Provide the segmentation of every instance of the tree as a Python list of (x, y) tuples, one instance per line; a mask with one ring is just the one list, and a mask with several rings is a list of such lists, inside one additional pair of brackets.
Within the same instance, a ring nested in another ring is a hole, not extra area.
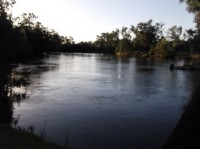
[(144, 22), (139, 23), (136, 27), (134, 26), (131, 27), (131, 31), (135, 34), (135, 38), (133, 40), (134, 47), (139, 50), (144, 51), (149, 51), (152, 46), (155, 46), (158, 40), (161, 39), (163, 31), (163, 29), (162, 29), (164, 24), (160, 23), (155, 23), (157, 24), (153, 25), (153, 20), (148, 20), (150, 21)]
[(131, 39), (130, 30), (126, 27), (122, 27), (121, 32), (122, 38), (125, 39), (130, 40)]
[(182, 36), (182, 28), (180, 25), (179, 27), (174, 25), (173, 27), (172, 25), (172, 27), (168, 29), (167, 33), (167, 37), (169, 40), (172, 47), (174, 51), (181, 51), (182, 45), (181, 34)]
[(115, 53), (120, 54), (125, 54), (126, 56), (126, 54), (131, 52), (133, 49), (132, 45), (130, 41), (131, 40), (129, 40), (125, 38), (121, 40), (120, 40), (115, 50)]
[(195, 16), (195, 21), (197, 25), (196, 26), (199, 31), (200, 29), (200, 1), (198, 0), (179, 0), (182, 4), (183, 2), (187, 4), (187, 9), (189, 12), (194, 14)]
[(9, 13), (10, 7), (12, 7), (15, 2), (14, 0), (2, 0), (0, 4), (0, 47), (1, 59), (3, 56), (3, 58), (8, 56), (9, 54), (10, 56), (10, 52), (9, 52), (11, 48), (10, 43), (11, 40), (12, 42), (13, 35), (12, 37), (13, 31), (13, 23), (11, 19), (11, 14)]
[(187, 31), (186, 29), (185, 38), (186, 40), (190, 40), (194, 39), (197, 34), (197, 31), (193, 29), (188, 29)]
[(0, 5), (0, 17), (6, 19), (10, 19), (11, 18), (11, 14), (8, 13), (11, 7), (16, 3), (15, 0), (1, 0)]
[(164, 37), (161, 37), (163, 38), (159, 40), (159, 41), (154, 48), (151, 49), (150, 54), (156, 57), (165, 58), (171, 58), (175, 56), (175, 53), (170, 44), (168, 40)]
[(190, 47), (190, 51), (193, 52), (199, 52), (200, 50), (200, 43), (199, 45), (200, 41), (200, 1), (198, 0), (178, 0), (182, 3), (186, 3), (187, 7), (187, 9), (189, 12), (194, 14), (194, 20), (196, 23), (196, 30), (188, 30), (187, 33), (189, 37), (189, 40), (188, 40)]
[[(36, 26), (35, 20), (38, 18), (35, 14), (31, 13), (23, 13), (21, 16), (16, 18), (16, 20), (18, 24), (18, 26), (25, 28), (31, 29), (32, 28)], [(36, 24), (39, 26), (40, 26), (41, 22), (40, 24)]]
[(200, 38), (198, 31), (193, 29), (189, 29), (187, 30), (186, 31), (186, 37), (189, 51), (192, 52), (198, 52), (200, 48), (199, 46), (200, 46), (199, 44)]
[(122, 27), (121, 31), (121, 35), (122, 39), (118, 41), (118, 43), (115, 49), (115, 53), (119, 54), (123, 54), (126, 55), (132, 51), (133, 49), (131, 43), (131, 31), (130, 29), (126, 27)]
[(101, 33), (100, 37), (99, 35), (98, 35), (95, 43), (96, 47), (102, 50), (102, 52), (109, 53), (114, 53), (116, 47), (119, 41), (119, 31), (117, 28), (114, 32), (113, 30), (111, 33), (106, 32), (108, 33)]
[(61, 39), (62, 44), (75, 44), (74, 40), (72, 36), (66, 37), (68, 36), (62, 36), (60, 37)]
[(172, 25), (172, 27), (168, 29), (167, 36), (169, 40), (180, 40), (180, 38), (182, 34), (182, 27), (180, 26), (178, 27), (174, 25), (173, 27)]

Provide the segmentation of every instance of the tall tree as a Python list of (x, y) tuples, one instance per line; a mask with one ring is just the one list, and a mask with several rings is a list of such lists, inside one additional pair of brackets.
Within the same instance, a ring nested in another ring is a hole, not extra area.
[(1, 0), (0, 5), (0, 53), (1, 53), (0, 57), (6, 57), (10, 54), (9, 51), (11, 49), (10, 44), (11, 40), (12, 42), (13, 27), (13, 23), (11, 19), (11, 14), (9, 12), (10, 8), (12, 7), (15, 2), (14, 0)]
[(196, 31), (194, 30), (188, 30), (187, 32), (190, 37), (189, 39), (190, 51), (195, 52), (193, 51), (198, 52), (200, 51), (200, 0), (178, 0), (182, 3), (186, 3), (187, 7), (187, 9), (189, 12), (194, 14), (194, 20), (196, 24)]
[(163, 24), (161, 23), (155, 23), (157, 24), (153, 25), (153, 20), (148, 20), (150, 21), (144, 22), (139, 23), (136, 27), (134, 26), (131, 27), (131, 31), (135, 34), (135, 37), (133, 41), (136, 48), (137, 49), (144, 51), (149, 51), (152, 46), (155, 46), (159, 39), (163, 38), (162, 37), (163, 28)]
[(12, 6), (16, 3), (15, 0), (0, 0), (0, 17), (8, 19), (8, 17), (10, 17), (11, 15), (12, 14), (8, 13), (11, 7), (14, 7)]
[(167, 34), (167, 35), (170, 41), (171, 40), (180, 40), (180, 38), (182, 34), (182, 28), (180, 25), (179, 27), (175, 25), (173, 26), (172, 27), (168, 29)]
[(181, 42), (182, 28), (180, 25), (179, 27), (175, 25), (173, 26), (172, 27), (168, 29), (167, 34), (167, 38), (169, 39), (171, 46), (174, 51), (180, 51), (181, 46)]
[(123, 39), (127, 39), (130, 40), (131, 38), (131, 31), (126, 27), (122, 27), (121, 32), (122, 37)]
[(183, 2), (187, 4), (187, 9), (189, 12), (194, 14), (195, 16), (195, 21), (197, 25), (196, 25), (199, 31), (200, 29), (200, 0), (178, 0), (182, 3)]
[(35, 22), (38, 17), (34, 14), (32, 13), (23, 13), (21, 16), (16, 18), (16, 20), (18, 24), (18, 26), (25, 28), (31, 29), (32, 28), (36, 26), (36, 23)]
[(131, 43), (131, 30), (127, 27), (122, 27), (121, 31), (121, 35), (122, 39), (120, 40), (119, 41), (116, 48), (115, 49), (115, 53), (120, 54), (125, 54), (125, 55), (131, 51), (133, 50)]
[(110, 53), (114, 53), (116, 47), (119, 41), (119, 31), (117, 28), (116, 30), (109, 33), (110, 32), (105, 33), (101, 33), (101, 35), (99, 35), (98, 34), (97, 39), (95, 43), (96, 47), (101, 49), (103, 51), (101, 52)]

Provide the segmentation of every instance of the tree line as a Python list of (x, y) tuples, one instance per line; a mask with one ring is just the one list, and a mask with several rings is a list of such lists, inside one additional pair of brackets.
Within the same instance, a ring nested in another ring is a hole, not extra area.
[(1, 0), (0, 7), (0, 58), (6, 60), (19, 60), (25, 58), (42, 55), (43, 53), (54, 52), (81, 52), (104, 53), (116, 54), (123, 55), (127, 55), (137, 53), (147, 56), (164, 57), (175, 57), (179, 53), (193, 53), (200, 52), (200, 24), (199, 1), (197, 0), (192, 1), (188, 0), (180, 0), (180, 2), (184, 2), (187, 4), (189, 12), (194, 13), (195, 15), (196, 28), (183, 31), (182, 27), (174, 25), (165, 32), (163, 23), (154, 23), (151, 19), (145, 22), (141, 22), (136, 25), (137, 26), (123, 27), (110, 32), (103, 33), (99, 34), (94, 42), (85, 42), (75, 43), (73, 37), (61, 36), (55, 31), (47, 28), (37, 21), (37, 17), (32, 13), (25, 13), (18, 17), (14, 18), (12, 16), (11, 9), (15, 3), (15, 0)]
[(51, 30), (44, 26), (39, 22), (37, 20), (37, 16), (36, 16), (32, 13), (25, 13), (20, 16), (16, 18), (13, 18), (10, 10), (13, 6), (15, 4), (15, 0), (1, 0), (0, 5), (0, 58), (5, 60), (8, 59), (17, 60), (29, 57), (38, 56), (45, 52), (58, 51), (60, 51), (62, 45), (65, 44), (69, 44), (67, 43), (73, 44), (73, 40), (72, 37), (65, 37), (61, 36), (56, 32), (53, 30)]

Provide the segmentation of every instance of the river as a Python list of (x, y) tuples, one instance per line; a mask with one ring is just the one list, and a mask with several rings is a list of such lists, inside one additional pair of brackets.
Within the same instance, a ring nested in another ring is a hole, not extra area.
[(200, 78), (199, 72), (183, 71), (179, 70), (169, 71), (169, 63), (182, 64), (182, 60), (173, 61), (169, 60), (159, 60), (131, 58), (120, 58), (112, 55), (90, 54), (53, 53), (45, 56), (41, 59), (36, 59), (28, 63), (22, 63), (17, 67), (12, 69), (12, 77), (25, 77), (29, 79), (31, 83), (28, 87), (22, 88), (15, 88), (15, 92), (26, 92), (26, 98), (14, 103), (13, 117), (18, 121), (16, 125), (22, 127), (33, 127), (34, 133), (45, 136), (47, 140), (61, 145), (65, 144), (67, 139), (68, 144), (71, 148), (80, 149), (154, 149), (160, 149), (167, 138), (176, 125), (184, 110), (184, 106), (188, 103), (191, 94), (197, 85)]

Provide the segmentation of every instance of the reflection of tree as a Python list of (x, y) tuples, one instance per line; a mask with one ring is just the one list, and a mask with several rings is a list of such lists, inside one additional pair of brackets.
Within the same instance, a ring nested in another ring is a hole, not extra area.
[(8, 81), (7, 87), (8, 85), (8, 95), (12, 100), (12, 101), (20, 103), (22, 100), (26, 98), (26, 91), (18, 91), (18, 92), (14, 90), (14, 88), (18, 88), (27, 87), (29, 84), (30, 86), (30, 83), (26, 77), (22, 76), (22, 77), (18, 79), (14, 78), (10, 77), (12, 78)]
[(26, 93), (16, 92), (13, 89), (15, 86), (16, 88), (28, 86), (30, 84), (28, 80), (27, 82), (27, 79), (23, 77), (19, 78), (12, 78), (11, 75), (11, 68), (9, 67), (5, 64), (0, 64), (0, 102), (0, 122), (2, 123), (6, 123), (11, 124), (13, 121), (13, 116), (12, 118), (13, 110), (13, 102), (20, 102), (21, 100), (26, 98)]
[(1, 77), (0, 82), (0, 122), (5, 123), (9, 123), (9, 125), (12, 121), (13, 108), (13, 104), (11, 98), (8, 97), (8, 92), (9, 90), (7, 84), (9, 80), (10, 69), (4, 65), (0, 65), (0, 79)]

